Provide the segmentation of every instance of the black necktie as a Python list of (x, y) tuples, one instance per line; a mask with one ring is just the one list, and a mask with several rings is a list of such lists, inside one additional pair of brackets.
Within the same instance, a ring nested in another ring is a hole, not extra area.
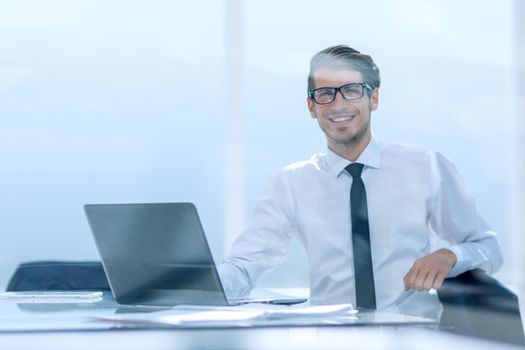
[(353, 250), (355, 277), (356, 305), (359, 308), (376, 309), (376, 303), (371, 250), (366, 191), (361, 176), (364, 164), (352, 163), (345, 168), (351, 175), (353, 179), (350, 194), (351, 217)]

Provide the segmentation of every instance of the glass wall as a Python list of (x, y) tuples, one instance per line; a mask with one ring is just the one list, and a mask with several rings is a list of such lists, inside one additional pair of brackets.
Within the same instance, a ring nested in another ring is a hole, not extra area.
[(4, 285), (18, 263), (33, 260), (92, 260), (99, 259), (81, 207), (87, 203), (117, 203), (191, 201), (197, 204), (212, 247), (218, 258), (222, 256), (224, 177), (225, 64), (223, 2), (211, 2), (205, 6), (197, 2), (183, 5), (169, 1), (50, 1), (0, 1), (0, 158), (2, 162), (0, 216), (0, 284)]

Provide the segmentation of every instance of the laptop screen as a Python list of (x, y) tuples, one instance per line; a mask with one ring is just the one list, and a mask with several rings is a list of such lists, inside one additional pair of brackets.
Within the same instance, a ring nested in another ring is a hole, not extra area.
[(195, 205), (189, 203), (156, 203), (152, 204), (90, 204), (83, 206), (114, 296), (117, 302), (123, 304), (164, 305), (190, 304), (211, 305), (228, 305), (225, 296)]

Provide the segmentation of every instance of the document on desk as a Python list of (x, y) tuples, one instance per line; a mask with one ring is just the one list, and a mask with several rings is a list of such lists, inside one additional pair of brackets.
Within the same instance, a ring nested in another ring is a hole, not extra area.
[(274, 306), (276, 305), (260, 307), (220, 307), (216, 308), (190, 305), (178, 306), (168, 310), (149, 313), (132, 313), (99, 317), (95, 317), (97, 321), (109, 322), (124, 327), (242, 327), (288, 325), (312, 325), (344, 323), (357, 318), (357, 311), (349, 304), (329, 305), (305, 307)]

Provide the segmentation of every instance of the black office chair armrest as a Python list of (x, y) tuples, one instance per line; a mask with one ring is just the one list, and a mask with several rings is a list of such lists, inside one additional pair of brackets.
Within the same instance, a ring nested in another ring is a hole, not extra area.
[(480, 269), (476, 269), (451, 278), (447, 278), (438, 292), (438, 296), (443, 306), (443, 311), (440, 323), (441, 329), (467, 335), (516, 344), (525, 345), (525, 340), (519, 307), (518, 297), (510, 290)]
[(439, 298), (444, 305), (461, 305), (468, 306), (472, 308), (482, 308), (486, 310), (509, 313), (519, 313), (518, 297), (511, 291), (500, 283), (495, 279), (489, 276), (482, 270), (475, 269), (464, 273), (455, 277), (446, 279), (442, 288), (438, 290), (438, 294)]

